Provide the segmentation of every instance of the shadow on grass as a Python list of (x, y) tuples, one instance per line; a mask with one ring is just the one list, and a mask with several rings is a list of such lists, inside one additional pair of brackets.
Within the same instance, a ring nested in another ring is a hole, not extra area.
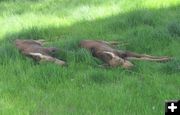
[[(110, 41), (111, 40), (115, 40), (124, 42), (128, 42), (128, 45), (124, 46), (119, 46), (117, 47), (126, 50), (126, 49), (137, 52), (141, 53), (145, 53), (155, 55), (165, 55), (177, 58), (175, 64), (169, 63), (163, 66), (166, 69), (170, 67), (172, 69), (168, 69), (169, 73), (175, 73), (180, 71), (179, 67), (180, 59), (179, 47), (180, 43), (180, 23), (179, 19), (180, 17), (179, 13), (180, 9), (180, 6), (173, 6), (173, 7), (157, 9), (143, 9), (130, 12), (109, 17), (92, 21), (84, 21), (78, 22), (68, 27), (64, 27), (58, 26), (60, 27), (53, 26), (43, 27), (34, 27), (27, 29), (23, 30), (20, 32), (6, 35), (6, 36), (0, 43), (1, 44), (0, 48), (1, 54), (0, 53), (1, 63), (6, 53), (6, 57), (10, 57), (14, 58), (15, 55), (17, 55), (17, 52), (14, 53), (15, 49), (13, 48), (12, 43), (16, 38), (27, 39), (44, 39), (48, 41), (50, 45), (56, 46), (60, 48), (64, 49), (64, 53), (58, 57), (62, 57), (70, 63), (72, 62), (77, 63), (91, 64), (96, 63), (100, 64), (101, 62), (97, 60), (94, 61), (94, 58), (87, 52), (79, 48), (78, 42), (83, 39), (98, 39)], [(92, 76), (92, 79), (99, 82), (99, 78), (95, 79)]]

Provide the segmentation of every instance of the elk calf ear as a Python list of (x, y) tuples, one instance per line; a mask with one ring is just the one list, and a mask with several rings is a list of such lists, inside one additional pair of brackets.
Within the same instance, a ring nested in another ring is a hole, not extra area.
[(115, 58), (116, 56), (113, 52), (109, 52), (105, 51), (104, 50), (103, 55), (109, 59)]
[(40, 61), (42, 58), (42, 54), (40, 53), (23, 53), (26, 55), (33, 58), (35, 61)]
[(97, 57), (109, 65), (111, 65), (110, 62), (110, 61), (115, 60), (112, 58), (116, 58), (113, 56), (115, 55), (111, 53), (113, 52), (102, 52), (98, 53)]

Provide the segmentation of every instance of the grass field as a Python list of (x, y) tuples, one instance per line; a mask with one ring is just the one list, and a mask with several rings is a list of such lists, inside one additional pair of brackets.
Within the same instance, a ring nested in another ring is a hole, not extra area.
[[(180, 99), (180, 0), (0, 0), (0, 92), (0, 115), (79, 115), (164, 115), (164, 105), (166, 100)], [(132, 62), (137, 66), (131, 70), (125, 70), (121, 68), (111, 68), (107, 69), (98, 67), (102, 62), (97, 59), (92, 57), (87, 51), (78, 47), (78, 42), (83, 39), (116, 40), (122, 42), (128, 42), (127, 46), (118, 46), (119, 49), (129, 50), (141, 53), (145, 53), (155, 55), (164, 55), (173, 57), (172, 61), (165, 63), (142, 62), (136, 61)], [(28, 39), (44, 39), (48, 42), (47, 46), (53, 46), (65, 49), (62, 53), (56, 55), (68, 62), (68, 67), (60, 67), (54, 64), (46, 63), (37, 64), (31, 59), (25, 57), (19, 53), (15, 47), (13, 42), (15, 38)]]

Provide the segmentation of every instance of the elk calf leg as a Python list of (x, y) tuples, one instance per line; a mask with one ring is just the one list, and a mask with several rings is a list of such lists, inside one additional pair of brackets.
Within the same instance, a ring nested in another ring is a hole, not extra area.
[(158, 58), (154, 58), (142, 57), (138, 58), (134, 57), (127, 57), (127, 60), (144, 60), (149, 61), (162, 62), (166, 62), (170, 60), (171, 59), (166, 57), (162, 58), (164, 57)]
[(141, 60), (152, 61), (161, 62), (165, 62), (170, 60), (170, 58), (165, 56), (161, 57), (148, 55), (144, 54), (140, 54), (132, 52), (126, 51), (128, 52), (119, 51), (118, 49), (118, 52), (117, 52), (119, 56), (128, 60)]
[(164, 56), (164, 57), (153, 56), (144, 54), (140, 54), (132, 52), (127, 52), (127, 59), (130, 60), (143, 60), (152, 61), (161, 62), (165, 62), (170, 60), (170, 58)]
[(34, 42), (39, 43), (37, 44), (44, 45), (45, 44), (45, 40), (41, 39), (37, 40), (34, 40)]

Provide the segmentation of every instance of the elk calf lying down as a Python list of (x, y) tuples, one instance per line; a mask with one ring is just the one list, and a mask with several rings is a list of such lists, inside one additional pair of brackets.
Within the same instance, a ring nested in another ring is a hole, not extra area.
[(65, 62), (56, 58), (52, 56), (53, 53), (58, 50), (57, 48), (47, 47), (43, 47), (43, 42), (45, 41), (41, 40), (23, 40), (17, 39), (15, 42), (16, 46), (20, 51), (23, 54), (27, 56), (32, 58), (37, 61), (47, 61), (55, 63), (62, 66), (63, 65), (65, 65)]
[(126, 69), (133, 67), (133, 64), (128, 60), (143, 60), (152, 61), (161, 62), (165, 62), (171, 59), (167, 57), (160, 57), (154, 56), (143, 54), (133, 53), (135, 52), (124, 51), (118, 50), (113, 48), (112, 46), (118, 44), (115, 42), (97, 41), (95, 40), (83, 40), (80, 42), (80, 46), (84, 48), (85, 48), (91, 52), (93, 56), (98, 58), (105, 62), (106, 64), (107, 65), (112, 67), (121, 66), (124, 68), (128, 68)]

